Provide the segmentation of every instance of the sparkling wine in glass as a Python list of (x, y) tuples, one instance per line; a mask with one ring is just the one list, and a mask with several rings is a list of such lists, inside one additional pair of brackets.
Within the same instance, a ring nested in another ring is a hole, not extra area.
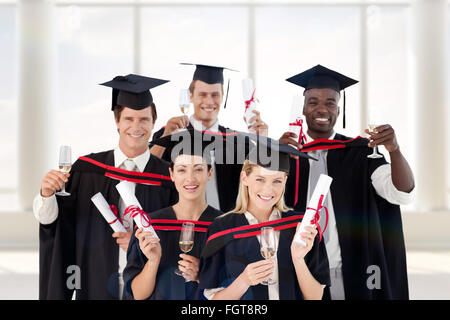
[[(181, 250), (185, 253), (187, 253), (191, 251), (194, 245), (194, 223), (190, 222), (184, 222), (182, 225), (179, 241), (179, 246)], [(177, 275), (182, 276), (182, 272), (178, 267), (175, 271), (176, 276)]]
[(180, 90), (179, 101), (179, 105), (181, 112), (185, 115), (187, 115), (189, 111), (190, 105), (190, 94), (188, 89), (182, 89)]
[[(276, 246), (275, 231), (272, 227), (263, 227), (262, 229), (261, 227), (260, 250), (261, 254), (266, 260), (270, 259), (275, 256), (277, 250)], [(262, 281), (261, 284), (266, 285), (271, 285), (276, 283), (277, 282), (273, 279), (269, 278), (269, 279)]]
[[(377, 153), (377, 147), (376, 144), (373, 148), (373, 153), (367, 156), (369, 158), (375, 159), (378, 158), (382, 158), (383, 156)], [(377, 125), (371, 124), (369, 124), (368, 127), (368, 131), (372, 134), (377, 132), (376, 129)]]
[[(60, 147), (59, 162), (59, 171), (65, 174), (70, 172), (72, 164), (71, 157), (71, 148), (72, 147), (63, 145)], [(56, 195), (63, 196), (70, 196), (70, 193), (66, 192), (65, 189), (65, 183), (63, 183), (63, 187), (61, 191), (57, 192)]]

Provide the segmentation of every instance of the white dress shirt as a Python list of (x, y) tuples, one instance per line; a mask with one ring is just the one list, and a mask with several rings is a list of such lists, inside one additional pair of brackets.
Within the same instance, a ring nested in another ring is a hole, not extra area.
[[(410, 203), (413, 201), (415, 194), (415, 189), (408, 193), (399, 190), (393, 185), (391, 174), (391, 164), (384, 164), (375, 169), (371, 176), (372, 184), (377, 194), (393, 204), (398, 205), (405, 205)], [(328, 255), (330, 269), (336, 268), (340, 268), (342, 264), (341, 252), (339, 243), (335, 216), (332, 201), (331, 189), (326, 199), (326, 206), (328, 210), (329, 219), (327, 228), (329, 240), (326, 244), (327, 255)], [(307, 143), (314, 141), (306, 132)], [(327, 158), (327, 150), (321, 150), (324, 154), (325, 161)], [(336, 133), (334, 131), (328, 139), (334, 139)], [(316, 151), (311, 151), (307, 153), (314, 157)], [(309, 199), (313, 190), (308, 190), (308, 199)], [(309, 160), (310, 165), (314, 160)], [(324, 165), (327, 165), (326, 160)]]
[[(211, 163), (213, 170), (211, 178), (207, 183), (206, 192), (206, 199), (208, 204), (216, 209), (220, 210), (220, 205), (218, 193), (216, 172), (215, 163), (215, 154), (214, 150), (210, 150)], [(211, 127), (207, 128), (203, 125), (201, 121), (198, 120), (192, 115), (189, 120), (192, 125), (196, 130), (201, 131), (206, 130), (214, 132), (219, 132), (219, 126), (218, 119)]]
[[(279, 235), (280, 231), (275, 231), (276, 252), (274, 256), (275, 264), (274, 271), (271, 278), (277, 282), (268, 286), (268, 292), (269, 300), (279, 300), (279, 291), (278, 266), (277, 255), (279, 240)], [(205, 297), (210, 301), (216, 293), (226, 288), (221, 287), (219, 288), (205, 289), (204, 292)], [(248, 211), (244, 213), (249, 225), (259, 224), (258, 220)], [(281, 214), (278, 209), (274, 208), (269, 218), (269, 221), (273, 221), (281, 218)], [(257, 235), (258, 242), (260, 242), (260, 235)]]
[[(148, 148), (144, 153), (132, 159), (137, 168), (135, 168), (131, 171), (143, 172), (148, 162), (150, 157), (150, 152)], [(115, 166), (129, 170), (132, 168), (126, 168), (124, 162), (128, 159), (124, 153), (119, 148), (114, 149), (114, 158)], [(131, 216), (124, 217), (123, 215), (126, 208), (121, 198), (120, 197), (119, 204), (119, 212), (120, 216), (123, 220), (128, 232), (132, 231), (133, 222)], [(126, 251), (119, 248), (119, 273), (122, 274), (125, 267), (127, 263)], [(135, 188), (136, 184), (132, 183), (133, 188)]]

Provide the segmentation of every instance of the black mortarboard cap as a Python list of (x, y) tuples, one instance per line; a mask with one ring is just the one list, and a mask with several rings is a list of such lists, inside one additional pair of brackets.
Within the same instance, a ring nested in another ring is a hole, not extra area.
[[(238, 71), (224, 67), (210, 66), (208, 65), (188, 63), (180, 63), (183, 65), (195, 65), (196, 67), (193, 77), (193, 81), (198, 80), (202, 81), (209, 84), (215, 84), (217, 83), (224, 84), (223, 70), (226, 69), (232, 71)], [(224, 106), (226, 109), (226, 105), (228, 96), (229, 86), (229, 80), (228, 82), (227, 91)]]
[[(325, 88), (333, 89), (339, 93), (346, 88), (359, 82), (344, 75), (320, 65), (316, 66), (298, 74), (291, 77), (285, 80), (302, 87), (306, 90), (316, 88), (320, 89)], [(343, 126), (345, 129), (345, 90), (344, 92), (344, 97), (343, 106), (344, 110), (343, 115)]]
[(200, 80), (209, 84), (224, 83), (223, 70), (226, 69), (232, 71), (238, 71), (224, 67), (212, 66), (200, 64), (186, 63), (180, 63), (183, 65), (195, 65), (196, 67), (195, 72), (194, 70), (193, 80)]
[(182, 154), (202, 156), (208, 164), (211, 164), (210, 151), (215, 150), (222, 147), (223, 136), (200, 131), (191, 128), (189, 129), (185, 129), (169, 135), (154, 140), (150, 142), (150, 146), (154, 145), (158, 145), (170, 150), (171, 152), (171, 160), (174, 161), (178, 155)]
[(99, 84), (101, 85), (113, 88), (112, 97), (112, 111), (115, 106), (122, 106), (137, 110), (143, 109), (151, 105), (153, 101), (153, 98), (150, 92), (151, 89), (170, 81), (131, 74), (125, 76), (116, 76), (113, 80)]
[(289, 173), (290, 166), (289, 164), (290, 154), (304, 158), (316, 160), (316, 159), (291, 146), (265, 136), (242, 132), (238, 132), (239, 134), (247, 136), (256, 143), (249, 153), (247, 157), (249, 161), (271, 170), (278, 171), (282, 171)]

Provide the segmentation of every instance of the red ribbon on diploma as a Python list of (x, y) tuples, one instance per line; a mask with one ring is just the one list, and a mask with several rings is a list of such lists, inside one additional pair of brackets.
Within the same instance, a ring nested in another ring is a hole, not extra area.
[(110, 205), (110, 208), (113, 213), (116, 217), (116, 219), (108, 223), (112, 225), (113, 224), (117, 221), (118, 221), (123, 224), (123, 222), (118, 213), (118, 210), (116, 206), (112, 205)]
[[(311, 221), (310, 223), (316, 225), (319, 231), (319, 237), (320, 235), (319, 241), (323, 240), (322, 239), (323, 232), (325, 232), (325, 231), (327, 227), (329, 215), (328, 217), (328, 211), (326, 207), (322, 205), (325, 197), (324, 195), (321, 195), (318, 203), (317, 208), (315, 208), (307, 207), (307, 211), (309, 209), (315, 211), (315, 213), (314, 217)], [(318, 223), (320, 219), (320, 215), (319, 213), (322, 208), (326, 209), (325, 210), (326, 216), (326, 221), (324, 229), (322, 231), (319, 224)]]
[[(289, 126), (300, 126), (300, 133), (298, 139), (298, 143), (303, 145), (306, 140), (307, 140), (306, 136), (303, 131), (303, 119), (296, 119), (295, 122), (289, 123)], [(301, 140), (304, 139), (304, 142)]]
[(112, 205), (110, 205), (110, 208), (113, 213), (116, 217), (116, 219), (111, 222), (109, 222), (109, 224), (113, 224), (117, 221), (119, 221), (127, 230), (129, 227), (129, 223), (127, 221), (123, 221), (120, 217), (118, 213), (118, 210), (116, 206)]
[(127, 214), (131, 215), (129, 216), (134, 219), (135, 217), (139, 215), (141, 220), (141, 225), (142, 223), (143, 228), (149, 227), (151, 224), (151, 220), (147, 213), (137, 206), (131, 205), (126, 208), (124, 214), (124, 218)]
[(259, 102), (259, 100), (258, 99), (254, 97), (255, 91), (257, 89), (254, 89), (252, 95), (250, 99), (245, 101), (245, 110), (246, 112), (249, 107), (252, 101), (253, 102)]

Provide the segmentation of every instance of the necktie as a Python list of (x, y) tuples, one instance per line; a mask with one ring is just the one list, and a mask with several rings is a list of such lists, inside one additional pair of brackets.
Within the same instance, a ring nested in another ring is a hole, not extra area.
[(214, 151), (210, 151), (211, 161), (212, 167), (213, 165), (213, 170), (211, 178), (207, 183), (206, 192), (206, 198), (208, 205), (209, 205), (219, 210), (220, 210), (220, 205), (218, 195), (215, 164), (215, 157)]
[(127, 159), (124, 161), (124, 165), (126, 169), (126, 170), (131, 171), (136, 171), (136, 166), (135, 162), (131, 159)]
[[(310, 174), (308, 198), (308, 202), (312, 195), (321, 174), (327, 174), (327, 170), (325, 156), (323, 150), (317, 150), (312, 156), (317, 158), (318, 161), (311, 161), (310, 170)], [(324, 230), (326, 218), (322, 208), (322, 210), (319, 213), (321, 216), (319, 223), (321, 230)], [(326, 244), (329, 238), (328, 235), (328, 227), (323, 234), (324, 239)], [(323, 205), (326, 206), (326, 197), (323, 201)], [(314, 206), (318, 206), (315, 203)]]
[[(130, 216), (124, 217), (125, 205), (121, 198), (119, 204), (119, 209), (120, 213), (119, 213), (124, 222), (124, 224), (127, 229), (127, 231), (132, 231), (133, 222)], [(126, 159), (121, 167), (129, 171), (137, 171), (137, 167), (135, 163), (132, 159)], [(133, 187), (135, 187), (135, 185), (133, 182)]]

